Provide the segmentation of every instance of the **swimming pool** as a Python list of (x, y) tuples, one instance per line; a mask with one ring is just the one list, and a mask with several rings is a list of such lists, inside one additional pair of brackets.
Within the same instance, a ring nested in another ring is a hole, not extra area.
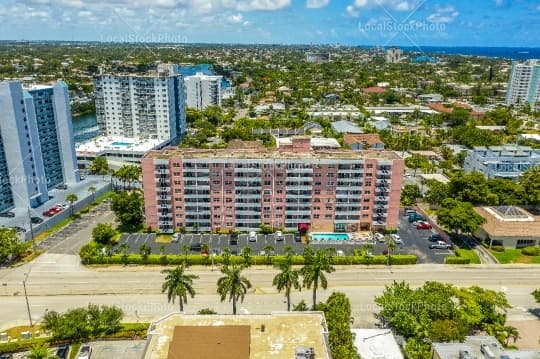
[(111, 145), (116, 146), (131, 146), (132, 144), (132, 143), (116, 141), (115, 141), (111, 143)]
[(312, 233), (311, 236), (312, 240), (335, 240), (337, 241), (350, 240), (349, 234), (345, 233)]

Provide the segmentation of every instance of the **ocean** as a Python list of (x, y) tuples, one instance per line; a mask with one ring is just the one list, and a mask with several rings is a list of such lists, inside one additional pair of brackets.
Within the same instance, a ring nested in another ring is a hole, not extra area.
[(478, 56), (494, 58), (502, 58), (516, 60), (540, 59), (540, 48), (516, 47), (459, 47), (437, 46), (421, 46), (420, 48), (416, 47), (400, 47), (406, 52), (418, 53), (418, 55), (424, 54), (431, 55), (459, 55)]

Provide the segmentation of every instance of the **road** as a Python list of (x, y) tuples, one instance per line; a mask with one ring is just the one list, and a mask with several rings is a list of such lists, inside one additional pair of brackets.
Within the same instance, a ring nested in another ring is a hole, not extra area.
[[(69, 308), (85, 306), (89, 303), (116, 305), (124, 310), (129, 320), (148, 321), (177, 309), (177, 305), (168, 304), (165, 296), (160, 291), (163, 278), (160, 267), (118, 267), (91, 269), (83, 267), (75, 255), (46, 253), (31, 263), (20, 267), (0, 270), (0, 292), (2, 304), (0, 308), (1, 328), (28, 322), (22, 284), (26, 272), (30, 273), (26, 282), (33, 320), (39, 320), (46, 310), (64, 311)], [(537, 266), (515, 265), (498, 265), (452, 266), (426, 264), (413, 266), (385, 267), (346, 266), (337, 268), (336, 272), (329, 275), (329, 289), (319, 293), (319, 299), (324, 300), (333, 291), (344, 291), (350, 298), (356, 327), (374, 326), (373, 313), (378, 310), (372, 299), (382, 292), (385, 285), (404, 280), (416, 287), (428, 280), (442, 281), (459, 286), (479, 285), (486, 288), (505, 291), (513, 308), (509, 311), (509, 320), (534, 319), (526, 310), (536, 307), (530, 292), (536, 288), (540, 288), (540, 273)], [(245, 301), (240, 307), (245, 313), (264, 313), (285, 308), (283, 295), (276, 292), (271, 283), (276, 271), (269, 267), (256, 267), (244, 271), (254, 288), (246, 297)], [(185, 311), (191, 314), (202, 308), (209, 307), (226, 314), (231, 311), (229, 303), (220, 303), (216, 292), (216, 283), (221, 273), (216, 268), (194, 267), (190, 270), (201, 277), (194, 282), (197, 296), (189, 301)], [(293, 293), (293, 303), (303, 299), (309, 303), (311, 292), (305, 291)]]

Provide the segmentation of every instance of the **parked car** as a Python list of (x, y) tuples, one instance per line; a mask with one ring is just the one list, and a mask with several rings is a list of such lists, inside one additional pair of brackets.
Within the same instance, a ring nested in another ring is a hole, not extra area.
[(297, 231), (294, 235), (294, 238), (295, 242), (301, 242), (301, 234), (298, 232)]
[(38, 217), (34, 217), (36, 216), (32, 217), (31, 216), (30, 220), (32, 224), (39, 224), (43, 222), (44, 220), (42, 218)]
[(64, 209), (65, 209), (69, 207), (69, 204), (63, 203), (58, 203), (54, 206)]
[(432, 225), (426, 222), (421, 221), (417, 223), (416, 228), (416, 229), (421, 230), (425, 230), (432, 229)]
[(432, 249), (450, 249), (451, 247), (451, 245), (443, 241), (436, 241), (438, 242), (429, 245), (429, 248)]
[(284, 240), (283, 233), (281, 231), (277, 231), (275, 235), (276, 241), (282, 241)]
[(237, 245), (238, 243), (238, 234), (232, 234), (230, 235), (229, 244), (232, 245)]
[(391, 236), (395, 244), (402, 245), (403, 243), (403, 242), (398, 234), (392, 234)]
[(441, 235), (437, 233), (438, 234), (431, 234), (428, 238), (429, 241), (434, 242), (441, 241), (442, 239)]
[(404, 216), (408, 216), (412, 214), (416, 214), (416, 211), (413, 209), (405, 209), (404, 214)]
[(343, 250), (336, 250), (336, 256), (345, 256), (345, 254)]
[(68, 186), (65, 184), (60, 184), (55, 187), (55, 188), (61, 190), (67, 190)]
[(80, 347), (79, 354), (78, 353), (77, 359), (89, 359), (91, 355), (92, 350), (90, 346), (86, 344)]
[(58, 347), (55, 356), (61, 359), (66, 359), (68, 353), (69, 347), (69, 345), (65, 344)]
[(8, 218), (12, 218), (16, 216), (15, 215), (13, 212), (8, 211), (0, 213), (0, 217)]
[(64, 209), (61, 207), (56, 206), (51, 208), (43, 212), (43, 216), (50, 217), (51, 217), (62, 211)]
[(171, 243), (175, 243), (179, 242), (180, 237), (180, 233), (173, 233), (171, 240)]
[(378, 232), (377, 232), (374, 234), (374, 238), (377, 242), (384, 243), (385, 241), (384, 235)]
[(413, 213), (409, 215), (408, 218), (409, 223), (411, 223), (419, 221), (425, 221), (425, 217), (422, 216), (417, 213)]
[(251, 231), (249, 234), (249, 242), (257, 242), (257, 233), (255, 231)]

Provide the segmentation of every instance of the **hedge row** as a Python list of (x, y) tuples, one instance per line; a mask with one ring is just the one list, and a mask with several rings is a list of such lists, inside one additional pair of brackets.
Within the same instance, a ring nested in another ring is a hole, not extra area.
[(445, 259), (445, 263), (448, 264), (470, 264), (471, 261), (470, 258), (461, 257), (457, 256), (447, 256)]
[(530, 247), (528, 247), (522, 248), (521, 252), (523, 255), (532, 256), (536, 256), (540, 255), (540, 247), (532, 246)]
[[(96, 256), (84, 261), (84, 264), (128, 264), (145, 265), (177, 265), (186, 263), (190, 265), (210, 265), (213, 263), (216, 265), (223, 264), (224, 260), (223, 256), (183, 255), (150, 255), (145, 259), (136, 254), (125, 256), (120, 255), (106, 256)], [(387, 264), (388, 256), (381, 255), (372, 257), (360, 256), (333, 256), (333, 264), (340, 265), (370, 264), (379, 265), (383, 265)], [(284, 260), (285, 256), (273, 256), (269, 257), (256, 255), (257, 256), (250, 256), (252, 265), (275, 265)], [(389, 262), (394, 265), (405, 265), (416, 264), (418, 258), (414, 255), (392, 255)], [(229, 264), (244, 264), (246, 260), (241, 256), (232, 255), (229, 259)], [(293, 256), (292, 261), (294, 265), (305, 265), (304, 256)]]

